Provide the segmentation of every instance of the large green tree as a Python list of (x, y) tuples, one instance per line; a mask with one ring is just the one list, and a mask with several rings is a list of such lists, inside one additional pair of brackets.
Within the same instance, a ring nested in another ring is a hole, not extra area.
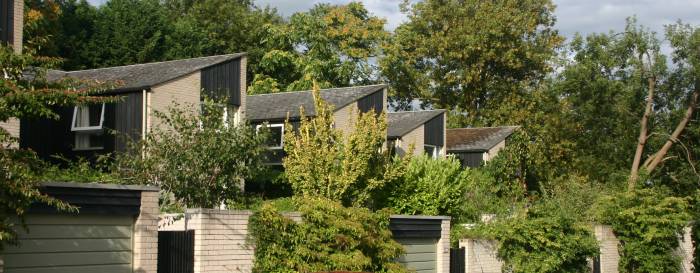
[(359, 2), (353, 2), (346, 5), (319, 4), (310, 10), (293, 14), (288, 23), (272, 28), (265, 43), (272, 43), (276, 46), (287, 46), (282, 48), (274, 47), (262, 57), (251, 86), (251, 93), (265, 93), (282, 91), (307, 90), (312, 88), (314, 80), (323, 87), (339, 87), (354, 84), (367, 84), (376, 81), (376, 70), (371, 59), (379, 56), (381, 44), (385, 41), (389, 34), (384, 30), (385, 20), (373, 15)]
[(413, 99), (421, 99), (423, 103), (441, 108), (456, 109), (466, 115), (453, 117), (465, 117), (461, 124), (489, 124), (482, 118), (487, 110), (497, 109), (501, 101), (514, 93), (522, 92), (522, 84), (535, 82), (552, 70), (549, 63), (555, 55), (555, 51), (564, 40), (553, 27), (555, 20), (553, 13), (554, 7), (550, 0), (454, 1), (427, 0), (403, 6), (403, 10), (408, 15), (408, 21), (397, 28), (392, 41), (385, 46), (386, 55), (380, 61), (383, 75), (391, 83), (393, 94), (399, 106), (407, 107)]

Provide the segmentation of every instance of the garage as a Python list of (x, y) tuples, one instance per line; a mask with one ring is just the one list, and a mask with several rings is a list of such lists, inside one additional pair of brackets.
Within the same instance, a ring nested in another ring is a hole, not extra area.
[[(60, 212), (51, 207), (41, 204), (33, 204), (24, 218), (27, 229), (18, 228), (18, 245), (9, 245), (1, 252), (2, 273), (85, 273), (89, 272), (110, 273), (130, 273), (137, 269), (141, 272), (155, 272), (155, 265), (152, 271), (143, 266), (144, 256), (139, 253), (150, 253), (157, 254), (157, 220), (146, 220), (157, 215), (157, 188), (137, 186), (92, 184), (58, 183), (44, 183), (40, 189), (45, 194), (68, 203), (77, 208), (78, 212)], [(153, 211), (144, 214), (144, 209)], [(152, 264), (156, 265), (154, 256)]]
[(421, 273), (435, 273), (440, 272), (438, 264), (438, 243), (441, 237), (442, 231), (442, 221), (449, 218), (438, 216), (415, 216), (395, 215), (390, 217), (390, 228), (393, 234), (395, 240), (404, 246), (405, 254), (397, 260), (409, 269)]

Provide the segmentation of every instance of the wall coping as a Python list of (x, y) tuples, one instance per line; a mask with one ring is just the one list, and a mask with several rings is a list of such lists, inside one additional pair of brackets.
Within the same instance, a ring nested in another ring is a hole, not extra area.
[(148, 191), (158, 191), (161, 189), (157, 186), (135, 185), (109, 184), (99, 183), (87, 183), (65, 182), (42, 182), (39, 187), (49, 187), (72, 188), (97, 189), (118, 190)]
[(436, 216), (418, 215), (391, 215), (390, 218), (393, 219), (415, 219), (434, 220), (451, 220), (451, 216)]

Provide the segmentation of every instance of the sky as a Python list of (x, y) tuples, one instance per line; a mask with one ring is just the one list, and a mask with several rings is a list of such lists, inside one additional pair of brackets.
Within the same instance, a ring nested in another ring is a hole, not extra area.
[[(659, 33), (663, 33), (663, 26), (675, 22), (679, 19), (692, 25), (700, 26), (700, 0), (553, 0), (556, 6), (555, 14), (557, 18), (556, 27), (564, 37), (570, 38), (576, 33), (586, 34), (613, 31), (623, 31), (625, 23), (625, 18), (636, 14), (639, 23)], [(387, 19), (387, 29), (392, 30), (407, 19), (399, 10), (399, 5), (403, 0), (361, 0), (369, 11), (375, 15)], [(351, 0), (254, 0), (258, 6), (268, 5), (276, 8), (284, 16), (288, 16), (296, 12), (308, 10), (317, 3), (322, 2), (337, 4), (347, 3)], [(107, 0), (87, 0), (92, 4), (102, 4)]]

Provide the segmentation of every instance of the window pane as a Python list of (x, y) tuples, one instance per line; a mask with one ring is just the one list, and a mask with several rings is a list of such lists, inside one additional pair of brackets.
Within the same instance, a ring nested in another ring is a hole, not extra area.
[(100, 126), (102, 116), (102, 112), (103, 108), (102, 104), (97, 105), (93, 105), (81, 106), (76, 107), (74, 121), (75, 119), (74, 128), (95, 127)]
[(99, 126), (100, 124), (102, 113), (102, 105), (90, 105), (89, 107), (88, 105), (89, 111), (89, 125), (90, 127)]
[(434, 157), (435, 153), (435, 147), (433, 146), (424, 146), (424, 153), (429, 156), (432, 157)]
[(269, 140), (268, 146), (273, 147), (281, 147), (282, 145), (282, 140), (284, 132), (282, 127), (268, 127), (269, 137), (268, 142)]

